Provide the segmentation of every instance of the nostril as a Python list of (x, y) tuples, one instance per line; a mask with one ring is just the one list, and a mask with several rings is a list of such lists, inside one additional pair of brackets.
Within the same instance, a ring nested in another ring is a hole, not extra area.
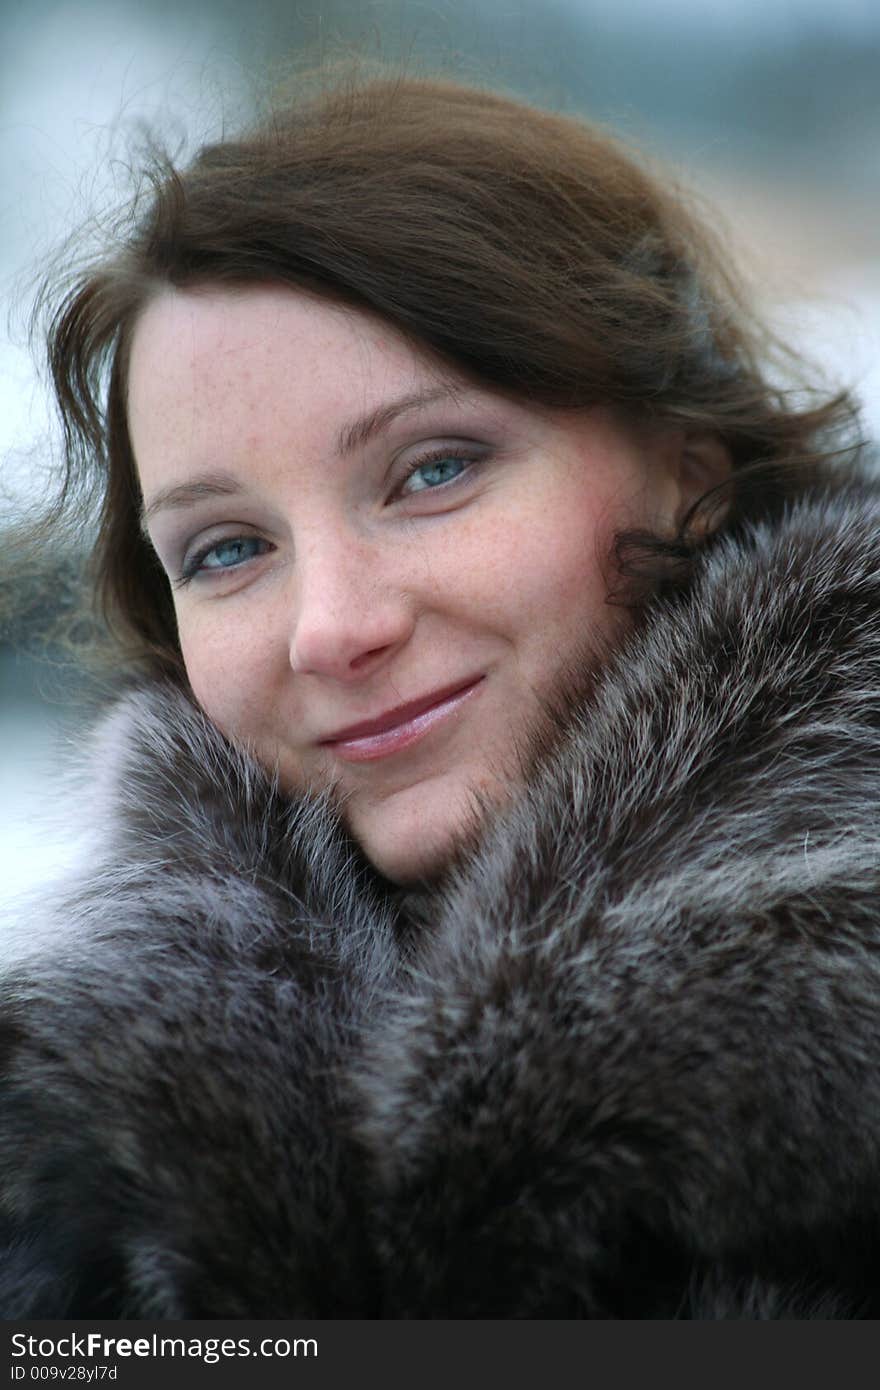
[(362, 669), (370, 664), (373, 660), (384, 652), (388, 650), (388, 646), (381, 646), (361, 654), (353, 659), (350, 664), (352, 670), (356, 671)]

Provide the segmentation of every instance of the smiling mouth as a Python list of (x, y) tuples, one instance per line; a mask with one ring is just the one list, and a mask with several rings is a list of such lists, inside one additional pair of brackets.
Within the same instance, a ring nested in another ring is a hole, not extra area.
[(481, 676), (468, 684), (440, 697), (435, 703), (403, 718), (392, 726), (365, 733), (348, 733), (345, 737), (325, 740), (321, 744), (346, 761), (358, 762), (378, 759), (408, 748), (458, 712), (462, 707), (478, 690), (484, 678)]

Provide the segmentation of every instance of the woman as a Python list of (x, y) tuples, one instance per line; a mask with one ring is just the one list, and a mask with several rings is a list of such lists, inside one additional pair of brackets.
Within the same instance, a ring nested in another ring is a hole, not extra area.
[(339, 87), (161, 177), (123, 245), (79, 278), (54, 316), (50, 345), (72, 479), (102, 469), (104, 502), (94, 565), (105, 614), (140, 677), (101, 722), (90, 751), (95, 855), (34, 922), (6, 934), (0, 1139), (1, 1307), (6, 1317), (852, 1317), (876, 1315), (880, 1020), (877, 828), (880, 548), (878, 490), (839, 438), (849, 418), (844, 398), (808, 406), (768, 383), (754, 327), (710, 240), (682, 205), (602, 134), (501, 97), (444, 84), (393, 80)]

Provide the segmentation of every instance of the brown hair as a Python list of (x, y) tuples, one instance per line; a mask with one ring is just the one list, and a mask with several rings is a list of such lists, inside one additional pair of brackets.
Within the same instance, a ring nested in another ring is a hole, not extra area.
[[(720, 249), (674, 188), (665, 186), (604, 132), (493, 93), (442, 81), (387, 75), (379, 79), (337, 81), (279, 111), (246, 137), (206, 146), (183, 171), (155, 160), (147, 209), (137, 205), (120, 245), (77, 279), (53, 314), (49, 334), (50, 363), (65, 432), (68, 494), (83, 477), (102, 475), (103, 500), (92, 571), (104, 616), (132, 654), (154, 670), (174, 671), (180, 664), (170, 588), (140, 528), (140, 496), (126, 421), (126, 365), (132, 331), (141, 310), (160, 287), (274, 282), (304, 288), (380, 316), (473, 379), (495, 390), (550, 406), (616, 405), (632, 418), (662, 419), (716, 434), (728, 446), (735, 483), (723, 530), (777, 511), (796, 492), (827, 472), (833, 442), (852, 420), (846, 396), (810, 403), (769, 384), (764, 358), (768, 340), (746, 309)], [(689, 514), (676, 537), (621, 536), (616, 549), (621, 571), (654, 587), (673, 571), (680, 583), (699, 540), (688, 530)]]

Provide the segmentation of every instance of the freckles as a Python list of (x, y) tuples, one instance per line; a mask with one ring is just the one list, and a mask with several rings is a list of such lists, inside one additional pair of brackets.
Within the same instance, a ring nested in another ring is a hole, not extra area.
[(596, 537), (589, 516), (580, 517), (576, 510), (556, 507), (542, 525), (526, 524), (511, 532), (506, 541), (507, 558), (503, 568), (506, 607), (513, 601), (522, 609), (540, 612), (543, 621), (552, 622), (566, 616), (570, 603), (580, 607), (594, 598), (603, 588)]
[(199, 704), (221, 731), (230, 735), (236, 731), (229, 726), (244, 693), (242, 689), (242, 673), (247, 670), (247, 664), (242, 661), (234, 633), (214, 622), (185, 621), (178, 621), (179, 638), (184, 665), (191, 688)]

